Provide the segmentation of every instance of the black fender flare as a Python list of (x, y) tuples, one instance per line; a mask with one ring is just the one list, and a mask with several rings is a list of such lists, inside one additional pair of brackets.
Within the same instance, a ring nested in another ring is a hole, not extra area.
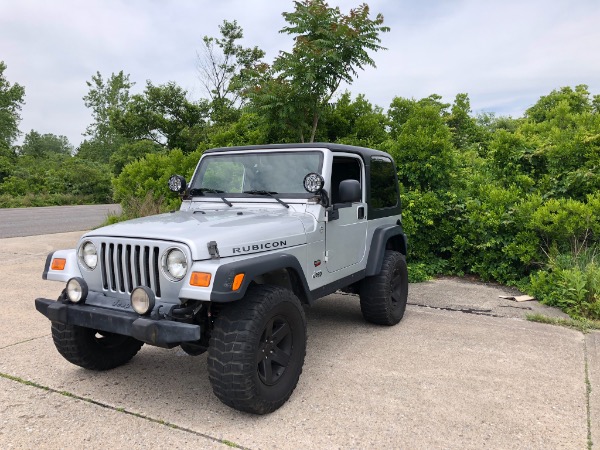
[(378, 227), (375, 231), (371, 243), (365, 276), (373, 276), (380, 273), (386, 248), (388, 241), (396, 236), (400, 237), (399, 243), (394, 250), (398, 251), (406, 256), (407, 248), (407, 238), (400, 224), (389, 224)]
[[(213, 283), (213, 287), (210, 296), (210, 300), (214, 302), (229, 302), (239, 300), (243, 298), (250, 283), (258, 276), (279, 269), (293, 270), (296, 274), (306, 302), (310, 303), (312, 299), (309, 288), (300, 263), (296, 257), (292, 255), (284, 253), (274, 253), (255, 257), (224, 264), (217, 269)], [(240, 288), (234, 291), (232, 289), (233, 280), (236, 275), (244, 272), (244, 278)]]

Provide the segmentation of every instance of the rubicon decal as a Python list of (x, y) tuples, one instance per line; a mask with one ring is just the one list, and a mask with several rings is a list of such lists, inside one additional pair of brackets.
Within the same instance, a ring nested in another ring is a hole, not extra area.
[(265, 243), (246, 245), (248, 246), (235, 247), (232, 249), (234, 254), (239, 254), (257, 251), (264, 250), (268, 250), (285, 247), (287, 246), (287, 243), (284, 239), (279, 241), (269, 242)]

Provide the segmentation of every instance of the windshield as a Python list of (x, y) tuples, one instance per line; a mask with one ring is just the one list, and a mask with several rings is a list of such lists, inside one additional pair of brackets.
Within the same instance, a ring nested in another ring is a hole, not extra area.
[(212, 154), (204, 157), (190, 187), (192, 192), (213, 193), (242, 194), (248, 191), (263, 191), (280, 194), (289, 194), (293, 197), (308, 197), (315, 194), (310, 194), (304, 189), (303, 180), (308, 173), (314, 172), (321, 173), (323, 154), (317, 151), (305, 152), (279, 152), (232, 154)]

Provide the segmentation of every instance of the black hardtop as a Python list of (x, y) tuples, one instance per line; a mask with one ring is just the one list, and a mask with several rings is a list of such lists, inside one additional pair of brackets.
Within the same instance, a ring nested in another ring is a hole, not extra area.
[(333, 152), (341, 152), (357, 154), (361, 156), (367, 162), (371, 156), (380, 156), (394, 159), (388, 153), (378, 150), (355, 146), (331, 143), (324, 143), (318, 142), (316, 143), (304, 143), (282, 144), (253, 145), (215, 148), (207, 150), (203, 153), (208, 153), (230, 151), (245, 151), (262, 150), (285, 149), (327, 149)]

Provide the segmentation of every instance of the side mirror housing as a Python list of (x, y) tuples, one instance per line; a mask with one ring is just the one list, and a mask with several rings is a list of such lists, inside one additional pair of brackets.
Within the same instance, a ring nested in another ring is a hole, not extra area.
[(347, 179), (340, 182), (339, 189), (339, 198), (341, 203), (349, 203), (360, 202), (362, 199), (361, 186), (358, 180), (351, 179)]

